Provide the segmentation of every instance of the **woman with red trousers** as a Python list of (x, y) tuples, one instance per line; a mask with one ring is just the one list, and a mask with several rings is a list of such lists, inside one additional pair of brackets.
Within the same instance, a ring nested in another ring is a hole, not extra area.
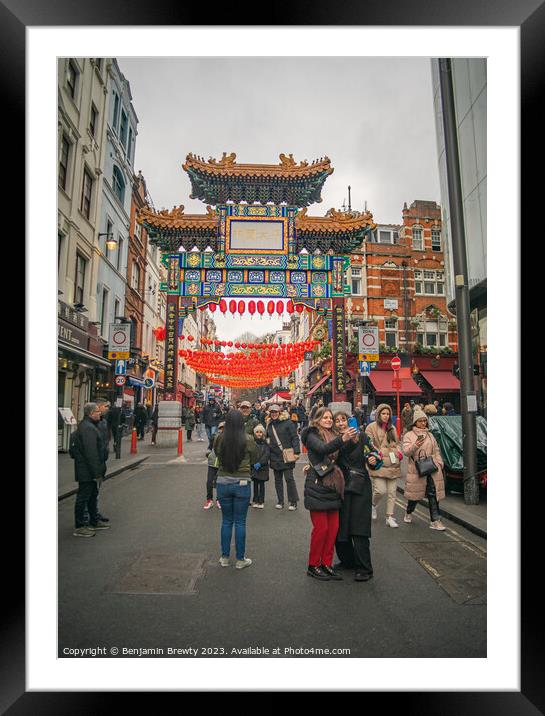
[(316, 411), (309, 426), (302, 431), (301, 438), (308, 451), (309, 468), (306, 474), (304, 490), (304, 506), (309, 510), (313, 527), (312, 531), (307, 573), (311, 577), (324, 581), (333, 579), (338, 580), (343, 579), (332, 567), (335, 542), (339, 526), (339, 512), (342, 502), (344, 490), (344, 476), (336, 461), (343, 445), (357, 435), (357, 431), (351, 428), (340, 435), (335, 431), (332, 411), (322, 406)]

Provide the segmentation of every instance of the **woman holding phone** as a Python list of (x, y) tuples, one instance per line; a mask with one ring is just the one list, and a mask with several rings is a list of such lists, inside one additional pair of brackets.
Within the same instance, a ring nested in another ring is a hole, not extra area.
[[(438, 444), (428, 428), (428, 416), (418, 407), (414, 409), (413, 424), (410, 430), (406, 432), (403, 441), (403, 452), (409, 458), (405, 488), (405, 496), (408, 501), (404, 522), (412, 523), (412, 514), (420, 500), (427, 496), (430, 516), (430, 528), (439, 531), (446, 530), (440, 519), (439, 506), (439, 501), (445, 497), (445, 491), (443, 473), (444, 464)], [(421, 478), (417, 468), (416, 461), (430, 457), (437, 468), (437, 470)]]
[[(368, 435), (364, 432), (359, 432), (343, 445), (339, 457), (339, 464), (343, 471), (345, 479), (345, 491), (339, 517), (340, 525), (335, 544), (336, 551), (340, 562), (333, 567), (338, 570), (355, 569), (354, 581), (367, 581), (373, 577), (369, 540), (371, 535), (372, 485), (367, 466), (372, 470), (380, 466), (379, 456), (374, 450)], [(352, 418), (343, 412), (337, 412), (334, 417), (335, 428), (341, 436), (351, 427)]]

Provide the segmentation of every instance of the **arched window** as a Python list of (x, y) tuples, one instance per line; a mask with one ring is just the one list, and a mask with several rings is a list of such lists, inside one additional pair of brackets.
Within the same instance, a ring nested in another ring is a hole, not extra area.
[(123, 175), (117, 166), (114, 166), (113, 171), (112, 186), (114, 195), (118, 198), (122, 205), (124, 201), (125, 187), (125, 183), (123, 179)]

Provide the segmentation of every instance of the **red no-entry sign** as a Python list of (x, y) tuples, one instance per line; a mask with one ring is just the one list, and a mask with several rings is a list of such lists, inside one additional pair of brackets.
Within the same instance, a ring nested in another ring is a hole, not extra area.
[(401, 365), (401, 360), (399, 357), (395, 357), (391, 359), (391, 367), (394, 371), (398, 371), (400, 369)]

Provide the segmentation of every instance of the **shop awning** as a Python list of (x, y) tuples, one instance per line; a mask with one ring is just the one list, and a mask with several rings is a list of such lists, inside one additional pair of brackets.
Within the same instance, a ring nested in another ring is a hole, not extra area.
[(59, 340), (58, 343), (58, 349), (66, 353), (71, 353), (78, 359), (83, 360), (83, 362), (91, 362), (108, 368), (112, 368), (113, 363), (86, 350), (72, 346), (73, 345), (66, 344)]
[(323, 377), (310, 389), (310, 390), (307, 394), (307, 398), (312, 396), (317, 389), (327, 381), (330, 377), (331, 376), (327, 375)]
[(146, 387), (144, 386), (144, 382), (142, 379), (135, 377), (131, 376), (127, 376), (127, 384), (131, 386), (138, 387)]
[(450, 371), (421, 371), (420, 374), (431, 386), (435, 392), (460, 392), (460, 382)]
[[(396, 395), (397, 391), (392, 388), (392, 382), (394, 375), (393, 371), (386, 370), (382, 371), (377, 370), (371, 372), (369, 379), (374, 389), (378, 395)], [(422, 395), (421, 389), (412, 378), (408, 379), (401, 379), (402, 384), (399, 391), (400, 395)]]

